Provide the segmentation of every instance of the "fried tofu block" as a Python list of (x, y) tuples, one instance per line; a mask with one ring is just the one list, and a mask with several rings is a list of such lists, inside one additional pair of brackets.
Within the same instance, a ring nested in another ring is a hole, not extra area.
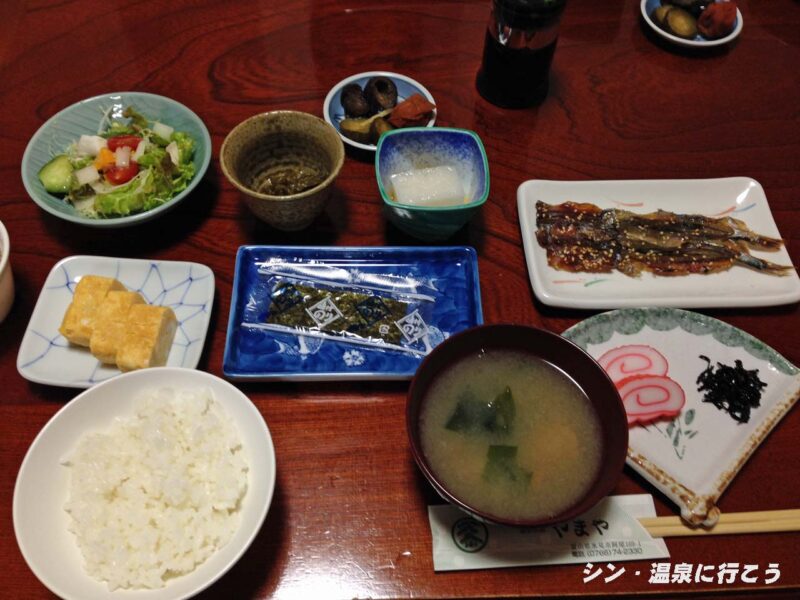
[(174, 337), (177, 327), (177, 320), (172, 308), (143, 304), (134, 304), (129, 309), (124, 334), (118, 348), (116, 359), (117, 365), (122, 371), (127, 371), (144, 368), (165, 365)]
[(93, 329), (90, 340), (90, 349), (92, 354), (103, 363), (112, 364), (116, 363), (116, 358), (119, 346), (126, 330), (128, 314), (132, 305), (145, 303), (142, 297), (138, 292), (124, 291), (110, 291), (100, 304), (95, 315)]
[(125, 291), (125, 286), (115, 279), (106, 277), (91, 275), (84, 275), (79, 281), (74, 292), (72, 301), (68, 307), (58, 331), (70, 342), (82, 346), (89, 346), (95, 317), (100, 304), (109, 292), (114, 290)]

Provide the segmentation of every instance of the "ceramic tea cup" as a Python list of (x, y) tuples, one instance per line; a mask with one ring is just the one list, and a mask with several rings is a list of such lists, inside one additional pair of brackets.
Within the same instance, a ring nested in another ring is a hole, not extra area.
[(221, 148), (220, 161), (223, 172), (230, 182), (241, 191), (246, 204), (257, 217), (278, 229), (294, 232), (309, 226), (322, 211), (329, 196), (334, 182), (344, 162), (344, 146), (336, 130), (323, 120), (310, 114), (294, 111), (274, 111), (256, 115), (247, 119), (235, 127), (226, 137)]

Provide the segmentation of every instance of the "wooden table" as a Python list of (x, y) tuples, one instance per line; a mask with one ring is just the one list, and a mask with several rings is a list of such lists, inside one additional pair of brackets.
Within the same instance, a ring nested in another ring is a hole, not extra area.
[[(641, 23), (637, 0), (569, 0), (555, 57), (550, 96), (539, 109), (502, 111), (480, 99), (474, 87), (488, 9), (487, 2), (354, 1), (109, 3), (93, 0), (0, 3), (0, 217), (10, 232), (17, 293), (12, 313), (0, 327), (0, 590), (3, 597), (40, 598), (51, 596), (26, 566), (14, 539), (11, 515), (13, 487), (20, 462), (39, 429), (76, 391), (28, 383), (15, 368), (18, 347), (44, 278), (57, 259), (76, 254), (194, 260), (211, 266), (217, 278), (216, 298), (201, 368), (220, 376), (235, 253), (241, 244), (416, 245), (384, 220), (370, 156), (348, 155), (331, 204), (308, 232), (284, 234), (255, 221), (221, 173), (217, 159), (223, 138), (236, 123), (260, 111), (288, 108), (319, 114), (328, 88), (348, 74), (373, 69), (400, 71), (426, 84), (439, 104), (439, 124), (474, 129), (482, 138), (489, 156), (493, 189), (480, 215), (448, 243), (473, 245), (478, 253), (485, 321), (526, 323), (559, 332), (592, 313), (546, 307), (534, 300), (523, 255), (515, 198), (517, 185), (529, 178), (570, 180), (750, 176), (761, 182), (795, 264), (800, 264), (800, 5), (790, 0), (739, 3), (746, 24), (738, 42), (722, 50), (693, 55), (664, 45)], [(760, 586), (701, 584), (664, 586), (648, 583), (649, 561), (625, 565), (642, 571), (607, 584), (583, 582), (582, 565), (434, 574), (426, 506), (436, 498), (413, 463), (406, 439), (404, 416), (406, 382), (253, 383), (240, 386), (261, 411), (274, 436), (278, 465), (276, 494), (263, 529), (239, 563), (202, 597), (212, 598), (455, 597), (731, 592), (747, 597)], [(27, 141), (42, 123), (61, 108), (94, 94), (133, 89), (167, 95), (191, 107), (202, 117), (212, 134), (214, 157), (204, 181), (181, 207), (153, 222), (124, 232), (87, 230), (56, 219), (33, 205), (21, 184), (19, 166)], [(724, 511), (791, 508), (800, 504), (800, 413), (796, 409), (782, 422), (739, 474), (720, 502)], [(781, 578), (770, 587), (800, 589), (799, 533), (668, 540), (673, 562), (781, 564)], [(772, 308), (706, 311), (756, 336), (800, 364), (800, 309), (795, 305)], [(653, 492), (645, 482), (626, 469), (615, 493)], [(674, 507), (656, 494), (658, 514), (674, 514)]]

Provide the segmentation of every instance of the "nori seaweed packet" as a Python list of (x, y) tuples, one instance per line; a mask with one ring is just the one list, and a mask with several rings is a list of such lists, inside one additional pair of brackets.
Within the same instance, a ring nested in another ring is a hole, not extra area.
[(310, 263), (302, 264), (280, 262), (259, 264), (259, 278), (246, 307), (244, 327), (263, 329), (292, 335), (313, 337), (421, 355), (427, 355), (432, 349), (428, 326), (433, 312), (435, 296), (424, 293), (424, 285), (414, 278), (395, 275), (368, 273), (353, 269)]

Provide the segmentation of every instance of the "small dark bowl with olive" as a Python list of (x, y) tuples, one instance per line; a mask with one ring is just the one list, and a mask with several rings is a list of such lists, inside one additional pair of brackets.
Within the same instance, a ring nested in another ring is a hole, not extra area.
[[(677, 45), (696, 48), (711, 47), (728, 43), (738, 36), (743, 26), (741, 13), (733, 2), (723, 2), (712, 0), (641, 0), (641, 12), (644, 22), (662, 37)], [(720, 4), (724, 4), (732, 22), (727, 24), (724, 32), (709, 37), (706, 16), (720, 9)], [(709, 6), (715, 6), (712, 10), (708, 11)], [(704, 27), (699, 26), (702, 20)], [(732, 16), (735, 11), (735, 20)]]

